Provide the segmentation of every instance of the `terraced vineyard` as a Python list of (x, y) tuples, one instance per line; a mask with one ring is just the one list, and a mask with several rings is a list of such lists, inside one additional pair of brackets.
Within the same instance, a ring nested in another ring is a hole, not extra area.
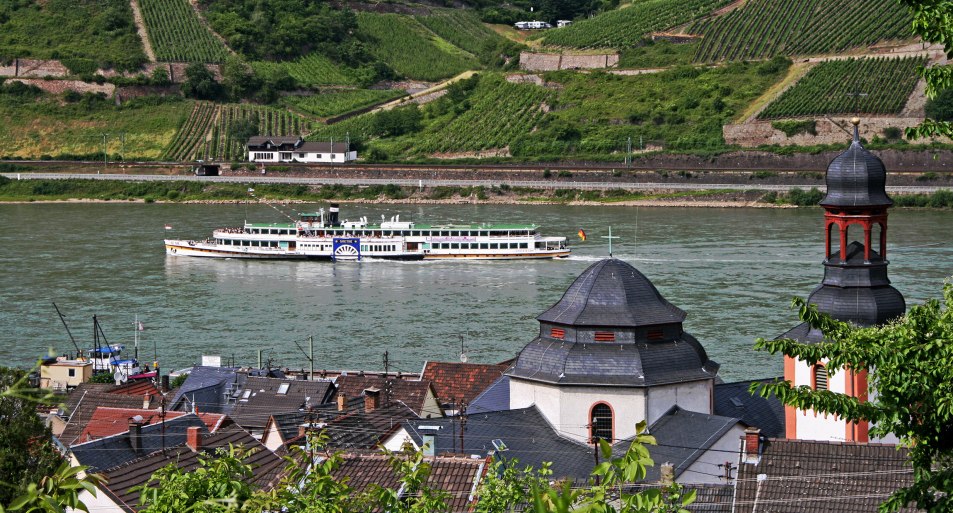
[(357, 12), (359, 29), (363, 38), (367, 39), (370, 51), (379, 59), (385, 62), (400, 74), (412, 79), (434, 81), (450, 77), (466, 70), (478, 67), (476, 59), (435, 34), (411, 17), (395, 14), (381, 14)]
[(545, 113), (543, 104), (552, 101), (556, 91), (529, 84), (513, 84), (494, 76), (483, 77), (470, 97), (471, 106), (467, 111), (442, 122), (434, 123), (418, 136), (414, 146), (416, 150), (425, 153), (474, 151), (508, 146), (515, 139), (532, 131)]
[(162, 160), (183, 161), (199, 159), (212, 160), (244, 160), (245, 156), (242, 150), (243, 141), (233, 140), (228, 128), (235, 120), (252, 118), (258, 120), (260, 135), (301, 135), (305, 130), (307, 122), (298, 116), (286, 111), (260, 106), (241, 104), (231, 104), (219, 105), (208, 102), (197, 102), (190, 115), (162, 155)]
[(331, 85), (356, 85), (358, 81), (355, 75), (356, 71), (336, 64), (323, 55), (312, 53), (290, 62), (255, 62), (251, 64), (256, 71), (267, 73), (270, 70), (283, 68), (301, 85), (307, 87), (315, 87)]
[(894, 0), (866, 0), (862, 4), (848, 0), (750, 0), (742, 6), (724, 15), (696, 22), (688, 28), (688, 32), (704, 35), (695, 57), (695, 62), (768, 58), (777, 55), (808, 55), (840, 52), (852, 48), (868, 46), (879, 41), (909, 39), (913, 37), (911, 29), (912, 19), (906, 8)]
[(226, 47), (207, 27), (203, 25), (187, 0), (140, 0), (141, 7), (149, 38), (155, 51), (156, 57), (159, 61), (197, 62), (210, 63), (222, 62), (228, 54)]
[(918, 81), (917, 68), (925, 64), (926, 58), (877, 58), (826, 62), (818, 64), (794, 86), (786, 91), (759, 114), (758, 119), (765, 119), (857, 113), (884, 115), (897, 114), (902, 110)]
[(646, 34), (671, 28), (691, 22), (729, 4), (732, 0), (645, 0), (620, 9), (606, 12), (593, 18), (577, 22), (567, 27), (546, 31), (542, 38), (543, 44), (553, 46), (583, 48), (625, 48), (639, 45)]
[(473, 54), (478, 54), (486, 41), (497, 39), (501, 37), (482, 23), (474, 11), (459, 9), (435, 9), (430, 15), (414, 17), (416, 20), (436, 34), (456, 46)]
[(284, 101), (288, 104), (296, 108), (319, 117), (326, 117), (338, 115), (401, 97), (407, 94), (404, 90), (374, 90), (358, 89), (356, 90), (348, 90), (324, 92), (310, 96), (287, 96)]

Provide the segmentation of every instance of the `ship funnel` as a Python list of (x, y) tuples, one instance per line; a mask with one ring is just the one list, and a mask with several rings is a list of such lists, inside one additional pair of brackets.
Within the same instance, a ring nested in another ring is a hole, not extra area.
[(339, 226), (339, 208), (338, 204), (331, 204), (329, 208), (329, 217), (328, 222), (330, 226)]

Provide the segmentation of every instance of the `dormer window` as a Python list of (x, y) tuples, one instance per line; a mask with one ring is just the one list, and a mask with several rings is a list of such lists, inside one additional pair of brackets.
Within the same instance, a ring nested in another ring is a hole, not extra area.
[(550, 331), (550, 337), (556, 339), (563, 340), (565, 337), (565, 330), (560, 328), (551, 328)]
[(596, 331), (594, 335), (594, 342), (615, 342), (615, 333), (613, 332)]

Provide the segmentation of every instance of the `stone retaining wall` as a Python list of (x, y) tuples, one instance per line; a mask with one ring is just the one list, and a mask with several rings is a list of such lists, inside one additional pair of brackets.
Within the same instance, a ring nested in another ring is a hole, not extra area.
[(526, 52), (520, 52), (520, 69), (532, 71), (550, 71), (570, 69), (603, 69), (617, 66), (619, 61), (619, 54), (611, 54), (582, 55), (566, 54), (557, 54)]
[(115, 85), (110, 83), (98, 84), (74, 80), (49, 80), (43, 79), (11, 78), (7, 82), (20, 82), (29, 85), (35, 86), (48, 93), (55, 94), (61, 94), (69, 90), (75, 91), (81, 93), (101, 93), (111, 97), (116, 89)]
[[(825, 118), (816, 119), (816, 135), (806, 134), (797, 134), (789, 137), (779, 130), (773, 128), (771, 121), (761, 121), (723, 126), (723, 133), (726, 143), (746, 147), (755, 147), (763, 145), (804, 146), (845, 143), (851, 137), (852, 129), (848, 118)], [(889, 127), (894, 127), (902, 129), (918, 125), (923, 119), (918, 118), (884, 117), (880, 118), (869, 117), (861, 119), (860, 136), (869, 140), (876, 136), (883, 137), (883, 130)]]
[[(10, 64), (0, 65), (0, 76), (9, 77), (40, 78), (48, 77), (53, 78), (66, 77), (71, 73), (59, 60), (15, 59)], [(148, 63), (139, 70), (132, 72), (121, 72), (111, 69), (98, 69), (96, 73), (104, 77), (109, 78), (120, 76), (128, 78), (133, 78), (140, 74), (150, 77), (154, 69), (160, 67), (166, 70), (173, 82), (178, 84), (185, 81), (185, 69), (188, 63)], [(221, 66), (217, 64), (207, 64), (206, 66), (213, 74), (217, 80), (221, 80)]]

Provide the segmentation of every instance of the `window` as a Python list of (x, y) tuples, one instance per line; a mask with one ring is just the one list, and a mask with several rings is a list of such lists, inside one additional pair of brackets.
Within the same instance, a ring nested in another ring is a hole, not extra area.
[(820, 364), (816, 364), (813, 369), (813, 388), (816, 390), (828, 390), (828, 372), (824, 366)]
[(664, 339), (664, 334), (662, 328), (652, 328), (647, 331), (647, 336), (648, 340), (656, 341)]
[(290, 383), (281, 383), (277, 391), (277, 394), (281, 395), (285, 395), (287, 394), (290, 387)]
[(615, 342), (615, 332), (610, 332), (596, 331), (594, 335), (594, 341), (599, 342)]
[(551, 328), (550, 333), (551, 338), (562, 340), (565, 337), (565, 333), (564, 329), (556, 328)]
[(76, 369), (72, 368), (68, 369), (68, 376), (71, 377), (75, 377), (76, 373)]
[(591, 421), (590, 426), (590, 441), (595, 444), (598, 438), (604, 440), (610, 443), (614, 442), (613, 435), (613, 416), (612, 411), (609, 405), (605, 403), (598, 403), (592, 407), (590, 417)]

